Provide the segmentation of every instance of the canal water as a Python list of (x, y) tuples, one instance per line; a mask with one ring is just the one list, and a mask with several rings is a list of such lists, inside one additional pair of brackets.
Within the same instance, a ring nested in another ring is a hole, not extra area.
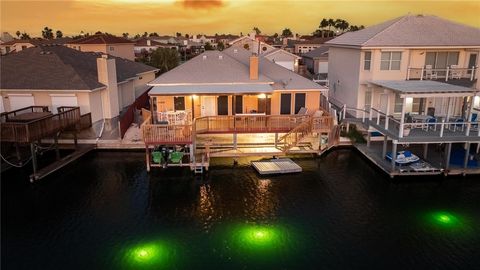
[(394, 182), (374, 168), (353, 150), (336, 150), (321, 158), (298, 158), (294, 160), (305, 170), (298, 174), (261, 177), (250, 167), (248, 159), (242, 159), (233, 167), (231, 159), (216, 159), (206, 177), (193, 177), (188, 169), (155, 169), (149, 174), (145, 171), (144, 153), (126, 152), (92, 152), (81, 159), (35, 184), (29, 184), (27, 172), (12, 170), (1, 175), (1, 241), (2, 269), (471, 269), (480, 268), (480, 178), (409, 178)]

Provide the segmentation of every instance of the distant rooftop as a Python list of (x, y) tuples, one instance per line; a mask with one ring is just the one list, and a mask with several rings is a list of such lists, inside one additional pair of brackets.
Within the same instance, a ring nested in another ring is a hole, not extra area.
[(407, 15), (377, 25), (371, 26), (359, 31), (345, 33), (325, 43), (331, 45), (362, 47), (386, 47), (397, 46), (414, 47), (443, 46), (480, 46), (480, 29), (451, 21), (434, 16), (428, 15)]
[(302, 57), (307, 58), (311, 58), (328, 57), (328, 46), (322, 46), (320, 47), (315, 49), (302, 55)]
[(68, 43), (73, 44), (122, 44), (133, 43), (133, 42), (125, 38), (112, 35), (108, 34), (97, 34), (93, 35), (87, 36), (86, 37), (74, 40)]

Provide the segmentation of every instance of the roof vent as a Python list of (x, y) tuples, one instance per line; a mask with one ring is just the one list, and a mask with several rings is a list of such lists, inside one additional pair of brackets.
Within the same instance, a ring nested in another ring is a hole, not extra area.
[(40, 52), (41, 56), (42, 55), (46, 53), (43, 51)]
[(47, 51), (47, 52), (44, 53), (48, 55), (51, 54), (51, 51)]
[(219, 60), (222, 60), (223, 58), (222, 54), (221, 56), (220, 54), (218, 57)]
[(234, 53), (237, 53), (239, 51), (236, 49), (234, 49)]
[(104, 59), (108, 59), (108, 55), (107, 54), (103, 54), (100, 56)]
[(203, 55), (202, 59), (203, 57), (203, 60), (207, 59), (207, 55)]

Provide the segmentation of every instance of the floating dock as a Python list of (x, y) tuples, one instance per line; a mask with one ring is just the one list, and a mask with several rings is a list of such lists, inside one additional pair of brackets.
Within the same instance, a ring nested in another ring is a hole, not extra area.
[(290, 159), (288, 158), (284, 158), (280, 159), (276, 159), (256, 161), (251, 162), (252, 166), (256, 169), (259, 174), (264, 175), (277, 174), (281, 174), (301, 172), (302, 168)]

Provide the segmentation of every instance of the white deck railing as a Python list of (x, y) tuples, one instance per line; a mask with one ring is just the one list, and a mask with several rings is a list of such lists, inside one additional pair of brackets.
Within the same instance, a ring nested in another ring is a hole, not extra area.
[(408, 67), (406, 80), (430, 80), (445, 79), (445, 81), (456, 79), (468, 79), (472, 81), (475, 79), (475, 73), (477, 69), (474, 65), (470, 68), (456, 68), (449, 67), (440, 69), (436, 68), (428, 69), (424, 67), (418, 68), (412, 67)]

